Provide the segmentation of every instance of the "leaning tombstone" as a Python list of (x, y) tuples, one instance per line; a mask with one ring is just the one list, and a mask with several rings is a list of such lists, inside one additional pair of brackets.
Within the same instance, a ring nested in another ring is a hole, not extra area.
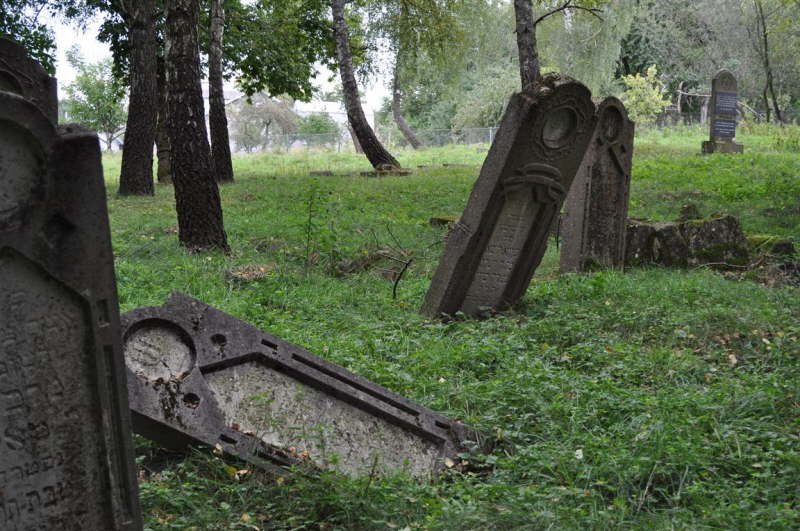
[(58, 121), (58, 104), (56, 79), (50, 76), (39, 63), (32, 59), (21, 45), (7, 38), (0, 37), (0, 91), (10, 92), (21, 96), (36, 105), (55, 126)]
[(720, 153), (743, 153), (743, 145), (735, 142), (737, 109), (738, 85), (735, 77), (729, 70), (721, 70), (714, 77), (712, 81), (712, 92), (710, 104), (711, 113), (710, 128), (710, 140), (702, 142), (702, 150), (703, 154)]
[(581, 84), (565, 77), (548, 76), (535, 91), (515, 94), (510, 99), (501, 124), (460, 220), (449, 235), (444, 253), (426, 296), (421, 312), (432, 317), (453, 316), (458, 312), (478, 316), (488, 309), (502, 310), (516, 303), (524, 294), (544, 254), (552, 221), (559, 211), (586, 151), (595, 128), (595, 110), (589, 90)]
[(597, 108), (598, 123), (590, 147), (568, 194), (565, 204), (561, 231), (563, 243), (561, 248), (560, 263), (560, 272), (580, 272), (594, 267), (623, 268), (625, 260), (625, 242), (632, 160), (634, 145), (634, 123), (630, 121), (623, 103), (615, 97), (609, 97), (602, 101)]
[(123, 315), (123, 343), (128, 368), (129, 392), (135, 430), (160, 444), (178, 449), (193, 444), (206, 444), (259, 465), (266, 461), (276, 466), (303, 462), (320, 469), (333, 469), (353, 476), (404, 471), (412, 477), (424, 478), (458, 461), (458, 454), (470, 449), (470, 441), (478, 441), (479, 435), (468, 427), (411, 401), (280, 338), (260, 330), (188, 296), (175, 292), (163, 306), (138, 308)]
[[(2, 90), (0, 94), (0, 449), (0, 530), (56, 529), (101, 531), (141, 529), (121, 340), (115, 279), (98, 136), (75, 129), (57, 129), (39, 107), (17, 94)], [(57, 105), (54, 101), (43, 102), (47, 108)]]

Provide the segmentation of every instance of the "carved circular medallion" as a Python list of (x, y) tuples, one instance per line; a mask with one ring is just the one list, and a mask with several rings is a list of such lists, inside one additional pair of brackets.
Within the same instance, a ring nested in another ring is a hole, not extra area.
[(44, 156), (38, 143), (28, 131), (11, 122), (2, 120), (0, 124), (0, 230), (6, 230), (15, 227), (30, 204), (36, 189), (39, 185), (43, 176), (43, 164)]
[(195, 356), (193, 347), (183, 331), (170, 322), (156, 319), (143, 322), (136, 328), (127, 334), (124, 343), (124, 354), (127, 366), (138, 376), (147, 380), (154, 381), (160, 380), (165, 381), (180, 379), (187, 375), (195, 365)]
[(542, 132), (542, 142), (549, 148), (554, 149), (558, 149), (563, 147), (571, 142), (577, 129), (578, 117), (574, 110), (569, 107), (561, 107), (554, 110), (547, 115)]
[(604, 140), (610, 143), (612, 143), (616, 141), (622, 133), (624, 120), (622, 115), (619, 109), (612, 106), (608, 106), (604, 110), (600, 120), (600, 130)]

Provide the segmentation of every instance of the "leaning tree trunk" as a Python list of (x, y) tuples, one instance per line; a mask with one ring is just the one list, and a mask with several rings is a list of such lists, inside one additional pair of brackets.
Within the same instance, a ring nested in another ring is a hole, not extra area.
[(416, 150), (421, 148), (422, 144), (406, 121), (402, 113), (402, 93), (399, 82), (400, 58), (400, 52), (398, 50), (394, 68), (393, 83), (393, 91), (392, 108), (393, 116), (401, 132), (410, 145)]
[(171, 164), (174, 184), (180, 243), (193, 252), (215, 248), (229, 251), (224, 229), (219, 190), (214, 176), (204, 116), (198, 38), (199, 0), (166, 0), (167, 77), (168, 83), (168, 131), (171, 148)]
[(358, 139), (352, 127), (348, 123), (347, 128), (353, 143), (354, 149), (357, 154), (365, 154)]
[(212, 0), (211, 11), (209, 57), (209, 102), (210, 110), (209, 117), (211, 140), (212, 161), (218, 182), (233, 182), (234, 178), (232, 164), (229, 140), (228, 124), (226, 115), (223, 86), (222, 65), (222, 43), (224, 27), (224, 9), (221, 0)]
[(535, 29), (533, 19), (532, 5), (531, 0), (514, 0), (514, 5), (516, 25), (516, 37), (518, 50), (520, 69), (521, 85), (523, 91), (530, 91), (541, 78), (540, 65), (537, 49)]
[(123, 196), (134, 195), (153, 195), (153, 148), (155, 137), (157, 110), (154, 104), (157, 98), (157, 69), (155, 16), (156, 0), (139, 0), (130, 4), (129, 15), (130, 71), (130, 91), (129, 104), (118, 193)]
[(161, 58), (158, 62), (158, 115), (156, 135), (157, 169), (157, 177), (159, 183), (173, 183), (170, 165), (170, 152), (169, 137), (167, 127), (167, 93), (166, 70), (165, 59)]
[(369, 161), (375, 169), (399, 168), (400, 164), (384, 147), (378, 139), (367, 120), (360, 102), (357, 83), (355, 78), (349, 41), (349, 34), (344, 16), (344, 5), (346, 0), (331, 0), (337, 56), (343, 88), (343, 92), (348, 120), (363, 150)]

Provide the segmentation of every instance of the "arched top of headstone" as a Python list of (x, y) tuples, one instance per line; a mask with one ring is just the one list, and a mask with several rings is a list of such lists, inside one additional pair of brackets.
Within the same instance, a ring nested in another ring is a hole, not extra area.
[(716, 91), (738, 92), (738, 84), (736, 78), (733, 73), (726, 69), (722, 69), (715, 74), (712, 84), (712, 89)]
[(52, 124), (57, 124), (58, 118), (57, 82), (55, 78), (49, 75), (39, 63), (30, 57), (24, 47), (12, 40), (0, 37), (0, 91), (15, 93), (30, 101), (42, 111)]
[(627, 111), (622, 101), (615, 97), (611, 96), (606, 98), (597, 106), (598, 126), (598, 138), (604, 143), (613, 145), (623, 141), (626, 137), (626, 128), (633, 127), (633, 123), (629, 118)]
[(15, 94), (0, 91), (0, 135), (4, 140), (0, 145), (0, 232), (13, 229), (19, 226), (32, 206), (40, 200), (43, 192), (47, 158), (55, 137), (55, 129), (41, 111), (29, 101)]

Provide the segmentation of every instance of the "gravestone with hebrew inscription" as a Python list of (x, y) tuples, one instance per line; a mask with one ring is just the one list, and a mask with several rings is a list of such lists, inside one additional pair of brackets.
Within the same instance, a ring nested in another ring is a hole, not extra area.
[(500, 126), (459, 222), (455, 224), (448, 238), (445, 250), (426, 296), (421, 312), (432, 317), (452, 316), (459, 312), (479, 316), (486, 310), (502, 310), (516, 303), (524, 294), (544, 254), (551, 225), (559, 211), (586, 151), (595, 128), (595, 110), (589, 90), (578, 82), (560, 76), (547, 76), (534, 92), (517, 93), (511, 97)]
[(0, 37), (0, 91), (10, 92), (21, 96), (38, 107), (55, 126), (58, 121), (57, 81), (48, 74), (40, 64), (31, 58), (23, 47), (14, 41), (7, 38)]
[[(141, 526), (120, 333), (117, 298), (98, 135), (71, 128), (56, 129), (53, 121), (40, 110), (56, 108), (56, 100), (29, 101), (5, 85), (0, 90), (0, 530), (138, 530)], [(23, 63), (22, 71), (3, 78), (3, 83), (18, 76), (23, 87), (38, 70)], [(0, 61), (2, 68), (19, 64)]]
[(712, 92), (710, 104), (710, 139), (702, 143), (702, 150), (703, 154), (720, 153), (743, 153), (743, 145), (736, 142), (738, 84), (734, 75), (729, 70), (722, 70), (714, 76), (712, 83)]
[(404, 471), (415, 477), (427, 477), (440, 469), (480, 436), (466, 426), (411, 401), (273, 335), (264, 332), (188, 296), (175, 292), (163, 306), (139, 308), (123, 315), (123, 341), (128, 371), (130, 399), (135, 430), (161, 444), (177, 448), (199, 443), (215, 447), (254, 463), (292, 464), (305, 461), (318, 468), (335, 469), (354, 476), (380, 472)]
[(569, 192), (565, 203), (561, 229), (562, 239), (560, 266), (561, 272), (580, 272), (596, 267), (623, 268), (625, 261), (625, 244), (631, 170), (634, 145), (634, 123), (628, 119), (627, 112), (622, 102), (616, 98), (608, 97), (597, 106), (598, 124), (589, 149)]

